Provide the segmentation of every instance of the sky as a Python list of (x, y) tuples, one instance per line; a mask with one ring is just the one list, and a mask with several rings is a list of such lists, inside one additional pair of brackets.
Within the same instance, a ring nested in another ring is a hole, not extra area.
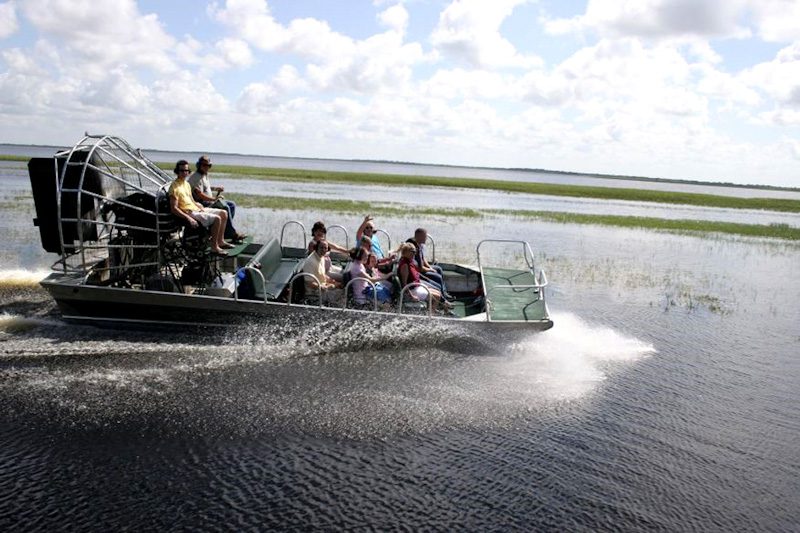
[(141, 148), (324, 158), (366, 159), (474, 166), (528, 168), (693, 180), (800, 187), (800, 0), (101, 0), (0, 0), (0, 143), (73, 145), (85, 132), (116, 135)]

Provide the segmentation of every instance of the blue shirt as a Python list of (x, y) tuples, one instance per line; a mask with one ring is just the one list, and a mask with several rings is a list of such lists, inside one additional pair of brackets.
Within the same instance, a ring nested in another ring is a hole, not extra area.
[(384, 252), (383, 252), (379, 241), (376, 234), (374, 232), (371, 238), (371, 244), (372, 252), (376, 257), (378, 259), (384, 259)]

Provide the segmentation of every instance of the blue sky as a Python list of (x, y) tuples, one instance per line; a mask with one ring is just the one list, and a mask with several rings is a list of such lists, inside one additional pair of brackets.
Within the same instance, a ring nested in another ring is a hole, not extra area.
[(290, 156), (372, 159), (483, 166), (520, 167), (800, 187), (800, 0), (374, 0), (315, 1), (263, 0), (137, 0), (0, 0), (0, 142), (70, 145), (85, 131), (117, 134), (137, 146), (160, 149), (218, 151)]

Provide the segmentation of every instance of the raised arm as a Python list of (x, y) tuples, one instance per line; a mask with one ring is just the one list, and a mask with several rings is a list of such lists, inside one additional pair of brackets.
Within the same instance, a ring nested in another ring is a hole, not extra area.
[(361, 224), (357, 230), (356, 235), (356, 242), (358, 242), (362, 239), (364, 229), (369, 222), (373, 220), (373, 218), (371, 215), (367, 215), (364, 219)]

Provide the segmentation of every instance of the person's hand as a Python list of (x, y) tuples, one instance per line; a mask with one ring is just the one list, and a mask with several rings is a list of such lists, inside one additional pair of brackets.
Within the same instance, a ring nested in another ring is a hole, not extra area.
[(364, 219), (364, 222), (368, 222), (374, 219), (373, 218), (371, 215), (366, 215)]
[(219, 192), (220, 193), (224, 192), (224, 186), (218, 186), (217, 188)]
[(192, 228), (196, 228), (198, 226), (198, 222), (193, 218), (190, 217), (188, 220), (189, 224)]

